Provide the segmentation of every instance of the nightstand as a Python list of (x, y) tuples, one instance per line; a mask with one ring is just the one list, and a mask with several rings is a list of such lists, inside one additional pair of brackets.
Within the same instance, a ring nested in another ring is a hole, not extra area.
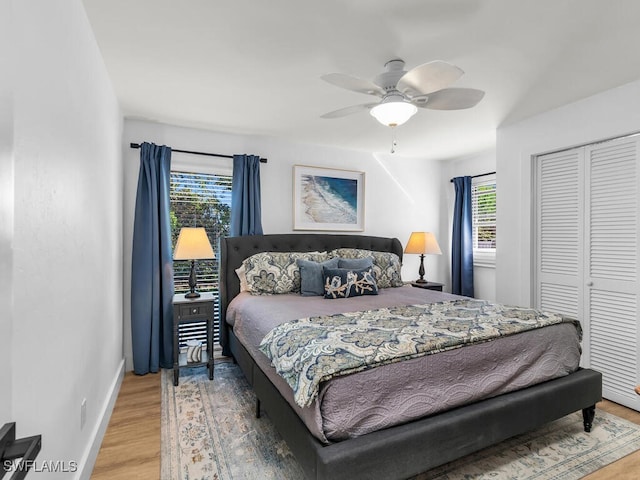
[[(206, 365), (209, 371), (209, 379), (212, 380), (214, 375), (213, 344), (214, 298), (212, 293), (201, 293), (200, 297), (192, 299), (185, 298), (184, 294), (174, 294), (173, 305), (174, 310), (173, 341), (174, 348), (173, 361), (174, 386), (178, 386), (179, 372), (180, 368), (188, 368)], [(206, 332), (206, 350), (204, 347), (201, 354), (201, 362), (188, 363), (186, 353), (180, 352), (179, 339), (180, 325), (199, 324), (205, 323)]]
[(439, 291), (443, 291), (443, 287), (445, 285), (440, 283), (434, 282), (429, 282), (423, 283), (411, 282), (411, 285), (414, 287), (432, 290)]

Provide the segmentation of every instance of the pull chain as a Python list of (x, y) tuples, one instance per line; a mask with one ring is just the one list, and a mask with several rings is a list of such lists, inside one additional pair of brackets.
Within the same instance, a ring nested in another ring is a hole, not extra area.
[(390, 152), (391, 154), (395, 153), (395, 148), (397, 145), (395, 129), (392, 125), (391, 129), (392, 133), (391, 149)]

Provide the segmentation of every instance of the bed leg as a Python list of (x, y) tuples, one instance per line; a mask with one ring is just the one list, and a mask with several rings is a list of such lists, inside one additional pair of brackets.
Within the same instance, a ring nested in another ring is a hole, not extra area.
[(583, 416), (584, 426), (584, 431), (586, 432), (590, 432), (592, 427), (593, 422), (595, 415), (595, 405), (582, 409)]
[(256, 396), (255, 413), (255, 418), (260, 418), (260, 401)]

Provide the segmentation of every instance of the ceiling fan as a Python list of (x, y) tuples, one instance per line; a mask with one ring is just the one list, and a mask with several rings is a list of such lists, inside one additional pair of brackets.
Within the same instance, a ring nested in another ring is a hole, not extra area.
[(332, 73), (320, 77), (331, 84), (353, 91), (381, 97), (380, 102), (355, 105), (328, 112), (320, 117), (329, 119), (337, 118), (367, 110), (384, 126), (395, 127), (404, 123), (417, 112), (417, 108), (424, 108), (442, 110), (454, 110), (472, 108), (484, 97), (484, 91), (468, 88), (447, 88), (464, 74), (463, 70), (456, 66), (443, 61), (434, 61), (423, 64), (408, 71), (404, 70), (405, 62), (400, 59), (393, 59), (385, 64), (385, 71), (374, 78), (372, 82), (341, 73)]

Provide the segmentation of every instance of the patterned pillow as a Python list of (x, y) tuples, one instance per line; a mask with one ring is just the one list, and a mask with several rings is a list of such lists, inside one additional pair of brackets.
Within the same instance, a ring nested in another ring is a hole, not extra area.
[(242, 262), (248, 289), (252, 294), (281, 294), (295, 292), (300, 292), (301, 285), (300, 276), (300, 270), (296, 262), (299, 259), (321, 262), (329, 258), (327, 252), (260, 252), (249, 257)]
[(390, 252), (384, 252), (347, 248), (339, 248), (328, 253), (330, 257), (338, 257), (350, 259), (373, 257), (373, 268), (378, 288), (400, 287), (403, 286), (401, 275), (401, 263), (398, 255)]
[(323, 273), (325, 280), (325, 298), (329, 299), (344, 298), (366, 295), (378, 295), (378, 289), (372, 267), (360, 270), (323, 267)]

